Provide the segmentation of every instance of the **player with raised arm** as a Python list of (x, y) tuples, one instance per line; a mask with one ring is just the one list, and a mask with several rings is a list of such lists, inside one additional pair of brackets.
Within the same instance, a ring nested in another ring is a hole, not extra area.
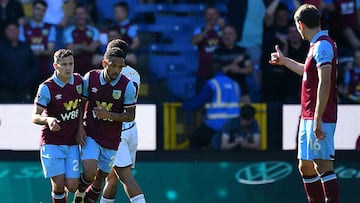
[(310, 46), (308, 54), (304, 64), (293, 60), (284, 56), (276, 44), (276, 52), (271, 53), (270, 63), (285, 66), (294, 72), (302, 76), (301, 99), (301, 105), (302, 109), (298, 137), (298, 148), (299, 170), (302, 177), (307, 197), (309, 203), (336, 203), (340, 202), (339, 193), (339, 185), (337, 177), (334, 171), (333, 161), (335, 160), (334, 135), (337, 119), (337, 70), (338, 66), (337, 49), (336, 45), (325, 30), (321, 30), (320, 19), (320, 12), (315, 6), (308, 4), (302, 4), (296, 11), (294, 15), (294, 20), (298, 31), (301, 35), (303, 39), (310, 41)]

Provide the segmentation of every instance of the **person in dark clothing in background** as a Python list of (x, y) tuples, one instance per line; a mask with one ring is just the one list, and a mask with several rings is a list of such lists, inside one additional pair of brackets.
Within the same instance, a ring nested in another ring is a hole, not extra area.
[(39, 66), (36, 58), (34, 54), (27, 43), (18, 40), (19, 34), (19, 28), (17, 22), (9, 22), (5, 27), (5, 40), (0, 42), (0, 61), (2, 72), (0, 76), (0, 103), (32, 103), (32, 99), (34, 94), (37, 87), (40, 82), (37, 75)]

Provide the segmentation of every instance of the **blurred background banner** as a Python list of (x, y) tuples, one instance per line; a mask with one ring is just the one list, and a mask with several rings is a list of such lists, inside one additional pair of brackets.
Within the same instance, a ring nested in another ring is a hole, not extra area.
[[(335, 132), (335, 149), (340, 150), (355, 150), (356, 141), (360, 133), (360, 126), (358, 121), (360, 120), (360, 109), (358, 105), (342, 104), (338, 106), (338, 121)], [(283, 105), (282, 134), (282, 150), (292, 150), (296, 148), (296, 140), (299, 118), (301, 111), (301, 105), (292, 105), (287, 104)]]
[[(31, 104), (0, 104), (0, 139), (2, 140), (0, 143), (0, 150), (17, 150), (22, 151), (35, 150), (39, 150), (40, 142), (40, 134), (41, 126), (33, 124), (31, 121), (31, 116), (33, 105)], [(156, 104), (138, 104), (136, 110), (136, 116), (135, 121), (137, 122), (139, 135), (139, 150), (149, 151), (147, 150), (156, 150)]]
[[(295, 151), (284, 151), (280, 152), (268, 152), (266, 157), (258, 153), (249, 154), (248, 152), (226, 153), (209, 153), (201, 152), (197, 153), (183, 152), (172, 153), (166, 152), (139, 152), (138, 161), (133, 173), (144, 190), (148, 202), (169, 203), (208, 203), (215, 202), (219, 203), (238, 202), (251, 203), (282, 202), (302, 203), (306, 202), (303, 187), (298, 175)], [(36, 160), (24, 160), (20, 161), (0, 161), (0, 190), (1, 202), (12, 203), (26, 202), (31, 203), (50, 203), (50, 181), (43, 178), (40, 162)], [(360, 163), (350, 160), (359, 160), (359, 155), (346, 151), (339, 151), (337, 155), (337, 162), (335, 162), (335, 170), (339, 178), (341, 189), (341, 202), (360, 202), (360, 196), (353, 194), (354, 188), (360, 188)], [(121, 187), (119, 187), (116, 202), (124, 202), (128, 201)], [(208, 157), (207, 159), (200, 157)]]
[[(180, 150), (187, 149), (189, 145), (189, 138), (193, 132), (195, 127), (194, 114), (190, 112), (185, 112), (181, 111), (181, 103), (176, 103), (153, 104), (138, 104), (136, 110), (136, 121), (138, 125), (139, 137), (139, 151), (174, 150)], [(271, 105), (262, 103), (252, 104), (256, 109), (256, 118), (259, 124), (261, 131), (261, 150), (280, 150), (294, 150), (296, 146), (297, 127), (300, 114), (300, 105), (293, 104), (275, 105)], [(39, 147), (40, 134), (41, 126), (35, 125), (31, 121), (32, 104), (0, 104), (0, 144), (0, 150), (37, 151)], [(338, 150), (354, 150), (357, 139), (360, 133), (360, 125), (357, 124), (360, 119), (360, 110), (359, 105), (340, 104), (338, 110), (338, 124), (336, 128), (335, 139), (335, 148)]]

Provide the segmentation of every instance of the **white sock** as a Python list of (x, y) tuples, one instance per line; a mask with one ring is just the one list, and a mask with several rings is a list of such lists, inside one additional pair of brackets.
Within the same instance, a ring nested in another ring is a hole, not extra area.
[(105, 198), (102, 196), (100, 200), (100, 203), (114, 203), (115, 201), (115, 199), (109, 199)]
[(51, 194), (54, 199), (64, 199), (66, 196), (66, 192), (65, 192), (62, 194), (55, 194), (53, 191)]
[(144, 194), (140, 194), (135, 196), (131, 198), (130, 197), (130, 202), (133, 203), (146, 203), (145, 199)]

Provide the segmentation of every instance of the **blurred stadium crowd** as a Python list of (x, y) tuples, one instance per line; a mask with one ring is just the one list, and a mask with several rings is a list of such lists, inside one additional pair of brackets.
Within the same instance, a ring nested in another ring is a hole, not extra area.
[[(141, 73), (143, 79), (139, 102), (155, 102), (178, 101), (183, 102), (194, 97), (203, 81), (211, 78), (210, 64), (216, 59), (226, 68), (226, 73), (232, 76), (232, 69), (228, 66), (236, 64), (241, 71), (233, 77), (240, 85), (243, 95), (247, 95), (246, 103), (274, 102), (285, 103), (298, 103), (301, 78), (282, 67), (275, 67), (268, 64), (269, 54), (278, 43), (285, 54), (300, 61), (305, 59), (309, 43), (302, 40), (294, 25), (292, 17), (294, 9), (303, 3), (312, 3), (320, 8), (323, 18), (323, 28), (328, 29), (331, 36), (336, 40), (339, 51), (339, 102), (344, 103), (360, 103), (360, 28), (360, 3), (356, 0), (315, 0), (311, 1), (299, 0), (220, 0), (129, 0), (125, 1), (111, 0), (104, 2), (96, 0), (45, 1), (47, 5), (36, 4), (31, 0), (2, 0), (0, 26), (1, 30), (0, 57), (2, 72), (0, 79), (0, 103), (31, 103), (37, 85), (52, 74), (52, 54), (56, 49), (64, 47), (72, 49), (76, 55), (75, 72), (83, 73), (99, 66), (104, 48), (108, 41), (115, 38), (122, 38), (130, 44), (131, 53), (126, 61)], [(199, 34), (203, 34), (199, 40)]]

